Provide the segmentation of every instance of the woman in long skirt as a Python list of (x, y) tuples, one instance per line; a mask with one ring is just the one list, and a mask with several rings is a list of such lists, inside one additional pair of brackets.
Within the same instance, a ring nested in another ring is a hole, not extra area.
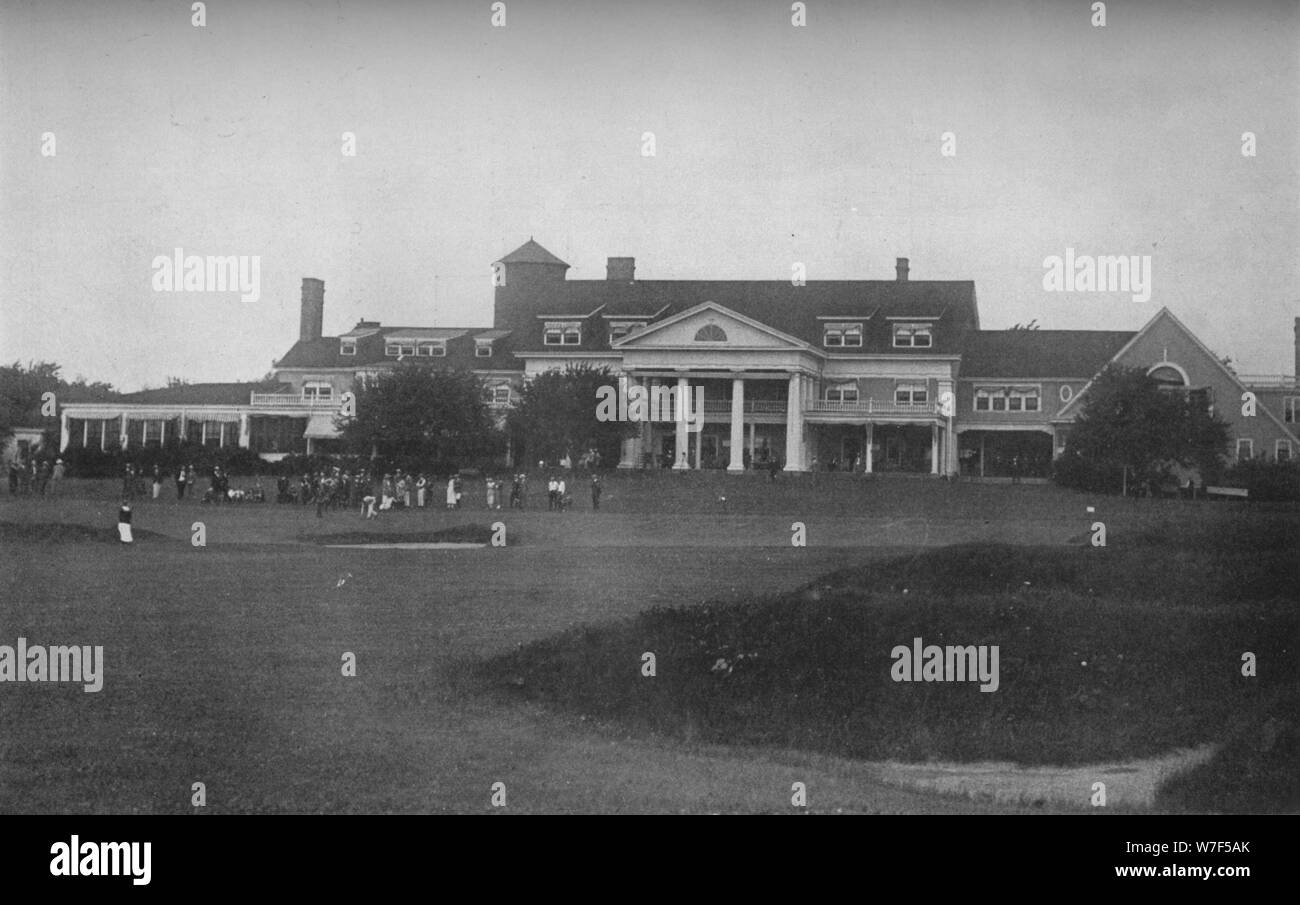
[(132, 511), (128, 499), (124, 498), (119, 512), (118, 529), (120, 543), (129, 544), (133, 543), (132, 530), (131, 526), (132, 518)]

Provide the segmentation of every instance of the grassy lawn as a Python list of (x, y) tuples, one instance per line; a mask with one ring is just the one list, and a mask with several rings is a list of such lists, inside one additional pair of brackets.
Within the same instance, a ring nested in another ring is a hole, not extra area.
[[(1253, 520), (1188, 529), (1168, 524), (1112, 538), (1106, 548), (966, 544), (836, 571), (799, 590), (745, 602), (656, 609), (617, 624), (582, 627), (491, 660), (479, 673), (503, 694), (554, 705), (640, 732), (716, 743), (787, 747), (871, 760), (1011, 761), (1026, 764), (1084, 764), (1146, 757), (1211, 741), (1226, 744), (1220, 758), (1168, 793), (1169, 806), (1262, 810), (1294, 808), (1300, 801), (1296, 770), (1300, 678), (1295, 591), (1300, 585), (1300, 532), (1292, 520)], [(974, 683), (898, 682), (891, 677), (891, 650), (917, 637), (931, 645), (999, 645), (1001, 685), (985, 694)], [(1241, 676), (1242, 652), (1258, 657), (1259, 676)], [(639, 670), (645, 651), (656, 656), (656, 675), (648, 678)]]
[[(1166, 521), (1199, 521), (1229, 537), (1260, 519), (1256, 507), (1094, 499), (1048, 487), (954, 485), (907, 479), (866, 482), (841, 475), (779, 479), (694, 475), (610, 475), (599, 514), (579, 492), (573, 513), (549, 513), (535, 482), (529, 511), (485, 511), (476, 484), (467, 483), (465, 509), (401, 513), (364, 523), (358, 514), (270, 504), (214, 507), (168, 498), (135, 502), (135, 546), (115, 543), (116, 482), (66, 482), (56, 497), (0, 501), (0, 642), (104, 645), (105, 687), (97, 695), (55, 684), (0, 684), (0, 812), (190, 812), (190, 783), (207, 783), (209, 812), (488, 812), (491, 783), (506, 782), (511, 812), (750, 812), (788, 809), (791, 780), (808, 782), (812, 810), (871, 813), (988, 812), (1008, 809), (882, 786), (851, 759), (751, 738), (712, 744), (709, 723), (667, 723), (656, 733), (634, 719), (593, 719), (586, 708), (541, 693), (542, 678), (485, 687), (475, 670), (512, 652), (529, 657), (587, 636), (594, 656), (616, 636), (636, 650), (628, 676), (637, 678), (641, 650), (660, 650), (658, 683), (672, 677), (674, 657), (658, 636), (629, 636), (627, 627), (708, 601), (713, 612), (760, 612), (785, 600), (825, 607), (858, 593), (878, 564), (908, 554), (890, 575), (955, 543), (1044, 544), (1112, 557)], [(1139, 609), (1165, 608), (1147, 654), (1169, 661), (1168, 644), (1198, 612), (1225, 619), (1224, 636), (1244, 644), (1254, 623), (1228, 617), (1258, 611), (1270, 637), (1259, 640), (1261, 690), (1284, 673), (1270, 650), (1284, 639), (1275, 606), (1253, 591), (1237, 599), (1239, 612), (1217, 598), (1233, 581), (1252, 588), (1252, 567), (1218, 559), (1184, 583), (1214, 590), (1214, 597), (1136, 601)], [(475, 537), (498, 518), (509, 526), (508, 548), (416, 551), (329, 549), (314, 543), (330, 535)], [(1112, 536), (1105, 552), (1079, 547), (1093, 518), (1105, 518)], [(1003, 691), (972, 697), (989, 707), (1016, 681), (1008, 651), (1002, 667)], [(1279, 722), (1263, 736), (1285, 745), (1287, 710), (1271, 710)], [(629, 711), (657, 712), (656, 698), (621, 698)], [(807, 522), (808, 547), (792, 548), (790, 524)], [(340, 676), (340, 654), (357, 654), (357, 677)], [(206, 525), (207, 547), (189, 544), (193, 522)], [(1198, 807), (1203, 795), (1194, 788), (1170, 807)]]

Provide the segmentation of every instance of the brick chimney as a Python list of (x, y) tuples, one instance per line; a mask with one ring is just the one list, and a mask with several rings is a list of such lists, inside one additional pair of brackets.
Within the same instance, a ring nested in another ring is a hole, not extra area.
[(904, 257), (900, 257), (896, 259), (896, 279), (899, 283), (908, 281), (909, 275), (909, 259)]
[(322, 280), (313, 278), (303, 278), (301, 296), (300, 341), (306, 342), (320, 340), (323, 334), (324, 284)]
[(635, 281), (635, 257), (608, 257), (607, 262), (607, 281)]

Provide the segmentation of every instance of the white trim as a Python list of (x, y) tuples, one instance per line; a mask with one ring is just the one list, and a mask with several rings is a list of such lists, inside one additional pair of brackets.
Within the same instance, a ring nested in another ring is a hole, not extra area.
[(616, 349), (620, 349), (633, 339), (639, 341), (650, 335), (668, 327), (697, 316), (706, 310), (715, 312), (735, 320), (760, 332), (779, 339), (800, 349), (820, 354), (821, 348), (712, 301), (706, 301), (702, 303), (663, 320), (650, 325), (643, 330), (623, 338), (612, 344)]
[(1254, 459), (1253, 446), (1253, 438), (1247, 438), (1237, 437), (1234, 446), (1234, 461), (1238, 463), (1242, 461), (1241, 452), (1241, 445), (1244, 443), (1248, 445), (1249, 451), (1248, 459)]
[(1278, 454), (1284, 447), (1284, 443), (1287, 453), (1287, 457), (1285, 461), (1290, 461), (1293, 452), (1290, 440), (1283, 438), (1279, 438), (1275, 440), (1274, 459), (1275, 462), (1284, 460), (1279, 458)]
[(1151, 376), (1156, 370), (1163, 368), (1169, 368), (1177, 372), (1182, 378), (1184, 388), (1191, 389), (1192, 385), (1188, 374), (1182, 366), (1166, 359), (1156, 363), (1149, 367), (1146, 372), (1147, 376)]

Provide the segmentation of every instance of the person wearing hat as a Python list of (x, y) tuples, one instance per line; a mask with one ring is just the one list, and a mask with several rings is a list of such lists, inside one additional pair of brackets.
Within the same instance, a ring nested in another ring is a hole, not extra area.
[(55, 463), (52, 475), (52, 479), (56, 484), (64, 478), (66, 470), (63, 460), (60, 457)]

